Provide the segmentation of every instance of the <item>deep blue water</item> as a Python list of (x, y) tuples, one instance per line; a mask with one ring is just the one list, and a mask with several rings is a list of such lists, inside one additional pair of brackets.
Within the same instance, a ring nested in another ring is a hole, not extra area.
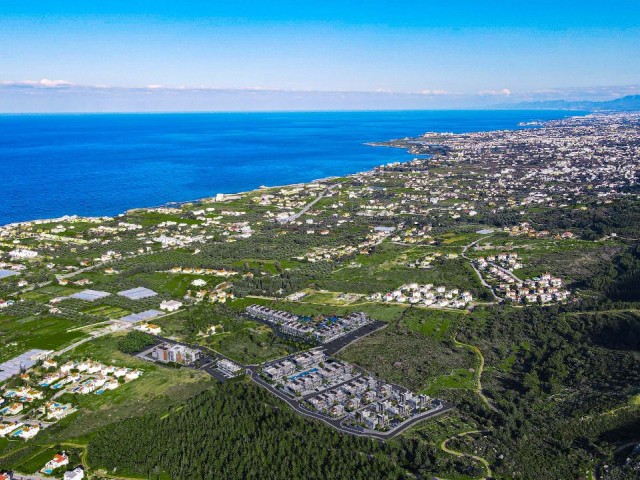
[(186, 201), (214, 195), (248, 190), (264, 185), (279, 185), (362, 171), (387, 162), (410, 159), (409, 155), (398, 149), (369, 147), (363, 143), (422, 134), (427, 131), (462, 132), (517, 128), (517, 122), (563, 118), (568, 112), (552, 111), (406, 111), (402, 112), (347, 112), (152, 114), (28, 115), (0, 115), (0, 165), (2, 169), (0, 223), (56, 217), (68, 214), (91, 215), (113, 215), (135, 207), (153, 206), (172, 201)]

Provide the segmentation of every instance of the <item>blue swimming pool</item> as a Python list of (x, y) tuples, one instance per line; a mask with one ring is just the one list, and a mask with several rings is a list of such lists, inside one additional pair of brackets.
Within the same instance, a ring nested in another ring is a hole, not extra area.
[(316, 372), (319, 370), (317, 368), (313, 368), (307, 371), (301, 372), (297, 374), (290, 377), (290, 380), (294, 380), (311, 374), (312, 373)]

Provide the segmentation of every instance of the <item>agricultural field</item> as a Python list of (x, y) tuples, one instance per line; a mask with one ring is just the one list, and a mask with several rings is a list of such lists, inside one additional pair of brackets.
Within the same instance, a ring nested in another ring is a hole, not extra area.
[(83, 338), (87, 335), (80, 331), (67, 331), (80, 325), (68, 319), (44, 315), (33, 315), (21, 318), (17, 318), (4, 315), (0, 315), (0, 341), (4, 347), (0, 350), (0, 363), (31, 349), (56, 350)]
[(85, 309), (81, 312), (88, 314), (106, 318), (107, 319), (117, 319), (127, 315), (131, 313), (131, 311), (118, 307), (114, 306), (104, 305), (96, 305)]

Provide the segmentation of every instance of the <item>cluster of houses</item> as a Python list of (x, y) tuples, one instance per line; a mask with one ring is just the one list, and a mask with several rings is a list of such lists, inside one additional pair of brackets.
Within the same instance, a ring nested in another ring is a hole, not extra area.
[(348, 363), (330, 358), (318, 348), (310, 351), (265, 364), (260, 372), (264, 378), (292, 397), (301, 399), (304, 406), (332, 418), (348, 418), (352, 424), (361, 426), (370, 430), (387, 430), (419, 414), (441, 407), (441, 403), (425, 395), (417, 395), (400, 387), (385, 383), (369, 375), (365, 375), (356, 367)]
[(437, 258), (443, 256), (442, 252), (434, 252), (433, 254), (427, 255), (413, 261), (407, 262), (406, 266), (410, 268), (423, 269), (428, 269), (432, 268), (432, 262)]
[(204, 288), (200, 288), (196, 290), (188, 290), (184, 298), (192, 298), (199, 302), (207, 300), (211, 303), (226, 303), (227, 300), (231, 301), (236, 297), (231, 290), (233, 285), (228, 282), (223, 282), (212, 289)]
[(549, 236), (550, 232), (546, 230), (538, 231), (534, 228), (527, 222), (523, 222), (521, 223), (510, 227), (508, 226), (503, 227), (503, 232), (504, 232), (511, 236), (525, 236), (531, 238), (540, 238)]
[(266, 323), (283, 335), (323, 344), (336, 339), (371, 322), (370, 318), (362, 312), (355, 312), (346, 317), (316, 317), (316, 318), (300, 316), (288, 312), (276, 310), (260, 305), (252, 305), (246, 308), (246, 315)]
[(439, 408), (442, 404), (437, 400), (433, 400), (428, 396), (423, 394), (417, 395), (400, 387), (385, 383), (371, 376), (361, 376), (307, 399), (307, 403), (320, 412), (334, 418), (348, 417), (353, 424), (360, 425), (369, 430), (385, 430), (398, 425), (416, 415)]
[(238, 275), (238, 272), (232, 270), (222, 269), (200, 268), (196, 268), (176, 266), (170, 269), (169, 272), (174, 274), (207, 275), (211, 275), (221, 277), (228, 277)]
[(303, 257), (294, 257), (300, 260), (305, 260), (312, 263), (324, 261), (330, 261), (343, 259), (355, 255), (368, 255), (372, 252), (374, 247), (387, 237), (392, 232), (385, 230), (376, 229), (365, 237), (365, 239), (356, 245), (345, 245), (317, 247), (306, 253)]
[(321, 351), (314, 351), (298, 355), (288, 359), (281, 360), (263, 367), (262, 372), (263, 376), (276, 384), (286, 393), (294, 397), (302, 397), (325, 389), (351, 379), (358, 373), (353, 366), (347, 363), (327, 358)]
[(496, 264), (500, 266), (509, 270), (514, 270), (519, 269), (524, 267), (519, 256), (517, 252), (502, 252), (496, 255), (490, 255), (485, 258), (480, 256), (477, 260), (478, 265), (484, 268), (490, 264)]
[(494, 256), (482, 257), (475, 258), (474, 263), (478, 269), (488, 280), (497, 285), (496, 289), (499, 294), (515, 303), (540, 303), (561, 302), (567, 300), (570, 296), (570, 291), (564, 287), (562, 279), (546, 273), (538, 277), (522, 280), (515, 276), (511, 270), (523, 267), (517, 253), (509, 252), (504, 252)]
[(28, 440), (36, 436), (41, 431), (41, 425), (37, 423), (25, 423), (20, 419), (16, 419), (14, 420), (4, 420), (0, 422), (0, 437), (4, 438), (8, 438)]
[(472, 294), (466, 290), (461, 292), (458, 288), (448, 289), (443, 286), (435, 286), (431, 284), (422, 285), (415, 283), (403, 285), (394, 291), (383, 293), (374, 293), (367, 298), (372, 301), (378, 301), (404, 303), (436, 308), (465, 308), (469, 306), (473, 300)]
[(124, 382), (135, 380), (143, 373), (139, 370), (103, 364), (92, 360), (70, 361), (59, 366), (56, 361), (47, 359), (38, 367), (34, 367), (19, 375), (24, 385), (4, 389), (0, 397), (0, 415), (4, 419), (0, 424), (0, 437), (21, 438), (27, 440), (35, 436), (41, 429), (62, 419), (76, 411), (72, 404), (63, 404), (54, 400), (63, 393), (84, 394), (92, 393), (100, 395), (107, 391), (116, 389)]
[(563, 287), (563, 283), (561, 279), (550, 275), (549, 273), (542, 274), (542, 276), (511, 283), (499, 283), (498, 291), (511, 301), (531, 304), (536, 302), (547, 303), (555, 301), (560, 302), (567, 300), (570, 296), (570, 291)]
[[(510, 227), (508, 226), (503, 227), (503, 232), (508, 234), (510, 236), (524, 236), (530, 238), (541, 238), (548, 237), (552, 234), (547, 230), (542, 230), (538, 231), (527, 222), (524, 222)], [(559, 239), (571, 239), (577, 237), (571, 231), (566, 231), (557, 234), (552, 238)]]
[(435, 241), (430, 234), (432, 227), (430, 226), (412, 226), (392, 237), (390, 241), (408, 244), (433, 244)]
[(267, 380), (274, 383), (286, 393), (296, 398), (320, 391), (348, 380), (359, 374), (351, 364), (328, 358), (320, 349), (307, 352), (270, 363), (263, 367), (262, 374)]
[(117, 389), (122, 383), (138, 379), (143, 372), (141, 370), (104, 364), (90, 359), (78, 361), (70, 361), (57, 367), (56, 361), (45, 360), (43, 367), (55, 370), (43, 376), (38, 384), (42, 387), (49, 388), (55, 391), (65, 389), (68, 393), (81, 394), (87, 394), (94, 393), (100, 395), (106, 391)]
[(423, 394), (417, 395), (411, 392), (392, 385), (385, 384), (374, 379), (368, 382), (368, 389), (349, 397), (346, 401), (345, 408), (355, 424), (370, 430), (386, 430), (398, 426), (416, 416), (442, 408), (443, 404), (438, 400)]

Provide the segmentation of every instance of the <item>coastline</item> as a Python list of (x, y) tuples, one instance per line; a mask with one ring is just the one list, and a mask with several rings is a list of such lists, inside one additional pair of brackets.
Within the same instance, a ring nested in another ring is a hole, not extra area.
[[(16, 222), (12, 222), (0, 225), (0, 230), (7, 227), (11, 227), (45, 223), (52, 223), (72, 219), (92, 221), (99, 220), (108, 220), (117, 218), (131, 212), (139, 211), (152, 210), (163, 208), (171, 208), (180, 207), (189, 204), (205, 203), (208, 201), (212, 203), (221, 203), (226, 200), (216, 200), (215, 195), (211, 197), (203, 197), (198, 199), (183, 201), (172, 201), (154, 206), (134, 207), (114, 215), (98, 215), (90, 216), (74, 214), (66, 214), (60, 217), (46, 218), (41, 218)], [(319, 183), (333, 180), (339, 178), (362, 174), (367, 172), (363, 171), (341, 176), (330, 176), (306, 182), (300, 182), (289, 184), (269, 186), (262, 186), (249, 190), (231, 193), (223, 193), (224, 197), (239, 197), (244, 195), (251, 194), (264, 190), (301, 187), (315, 183)]]
[[(179, 208), (186, 204), (203, 203), (209, 201), (216, 204), (215, 195), (206, 196), (188, 200), (169, 201), (154, 205), (127, 208), (112, 214), (83, 215), (71, 212), (60, 216), (42, 217), (19, 221), (9, 222), (0, 224), (0, 229), (7, 227), (43, 223), (50, 223), (70, 218), (81, 219), (113, 219), (124, 215), (128, 212), (150, 210), (161, 208)], [(331, 175), (307, 181), (281, 184), (270, 186), (260, 186), (243, 190), (220, 194), (226, 197), (234, 197), (256, 193), (261, 190), (266, 190), (284, 188), (294, 188), (320, 182), (326, 182), (338, 178), (346, 178), (356, 175), (360, 175), (386, 164), (388, 162), (380, 162), (367, 169), (341, 175)], [(408, 155), (407, 162), (416, 157), (423, 157), (392, 143), (416, 137), (408, 136), (400, 136), (389, 140), (364, 142), (359, 145), (376, 148), (383, 147), (394, 149), (403, 148)], [(539, 128), (540, 123), (545, 123), (549, 120), (541, 122), (536, 120), (536, 125), (526, 125), (521, 122), (506, 130), (518, 130), (523, 128)], [(484, 130), (470, 130), (453, 134), (455, 135), (476, 132), (488, 132), (501, 130), (492, 128)], [(563, 118), (571, 117), (576, 115), (567, 115)], [(442, 134), (445, 132), (432, 132)]]

